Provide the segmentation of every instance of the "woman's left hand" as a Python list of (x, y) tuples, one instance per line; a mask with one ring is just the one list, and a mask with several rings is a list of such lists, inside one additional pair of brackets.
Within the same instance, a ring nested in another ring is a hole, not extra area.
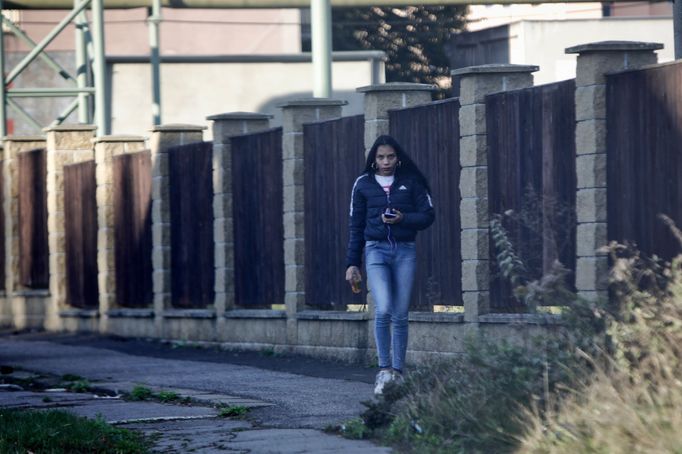
[(383, 213), (382, 216), (382, 221), (387, 224), (396, 224), (400, 222), (403, 218), (403, 214), (398, 210), (393, 208), (392, 213), (396, 215), (393, 217), (386, 217)]

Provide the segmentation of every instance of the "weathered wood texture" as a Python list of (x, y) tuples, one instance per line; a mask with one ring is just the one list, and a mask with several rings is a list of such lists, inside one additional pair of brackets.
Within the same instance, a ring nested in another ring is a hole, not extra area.
[[(576, 187), (575, 154), (575, 80), (490, 95), (486, 99), (486, 119), (487, 123), (489, 208), (490, 216), (501, 215), (515, 250), (526, 266), (528, 279), (537, 279), (550, 269), (554, 261), (558, 260), (572, 272), (569, 285), (574, 283), (576, 240), (575, 213)], [(491, 305), (495, 311), (523, 311), (522, 305), (512, 297), (509, 284), (502, 277), (495, 258), (496, 250), (491, 239)]]
[(113, 156), (113, 176), (114, 232), (116, 295), (116, 304), (121, 307), (150, 307), (153, 302), (152, 269), (152, 238), (151, 205), (152, 177), (151, 155), (149, 151), (136, 152)]
[(284, 304), (284, 298), (283, 201), (282, 150), (282, 127), (269, 130), (231, 138), (232, 153), (234, 236), (234, 256), (235, 304), (242, 307), (257, 308), (269, 308), (274, 304)]
[(662, 214), (669, 216), (678, 227), (682, 227), (682, 62), (613, 75), (607, 78), (607, 197), (608, 239), (620, 242), (634, 243), (643, 253), (660, 257), (669, 260), (681, 252), (680, 243), (658, 216)]
[[(5, 236), (5, 221), (4, 210), (0, 205), (0, 240), (0, 264), (0, 291), (5, 290), (5, 280), (6, 276), (5, 271), (5, 263), (6, 265), (5, 254), (6, 249), (5, 243), (7, 240)], [(0, 200), (4, 202), (4, 173), (1, 169), (4, 169), (4, 161), (0, 158)]]
[(411, 108), (390, 111), (390, 133), (403, 147), (430, 181), (436, 218), (434, 224), (428, 229), (419, 233), (417, 239), (417, 274), (412, 309), (430, 311), (434, 305), (444, 305), (455, 306), (462, 305), (461, 296), (460, 199), (459, 183), (460, 167), (459, 144), (459, 99), (449, 99)]
[(322, 309), (345, 310), (348, 304), (364, 304), (366, 298), (365, 285), (361, 294), (353, 294), (345, 278), (350, 198), (353, 183), (364, 167), (364, 116), (360, 115), (304, 125), (304, 152), (305, 172), (304, 176), (305, 212), (305, 292), (307, 305)]
[(66, 290), (67, 303), (71, 306), (81, 308), (98, 308), (97, 227), (97, 215), (95, 165), (95, 161), (86, 161), (64, 166), (63, 174), (64, 178), (64, 222), (65, 242)]
[(171, 297), (173, 306), (179, 308), (201, 308), (213, 304), (215, 275), (214, 260), (213, 221), (212, 142), (200, 142), (169, 148), (171, 242)]
[(19, 195), (18, 199), (19, 217), (19, 266), (20, 270), (19, 283), (22, 287), (34, 289), (46, 289), (49, 284), (49, 257), (47, 219), (46, 166), (46, 149), (37, 149), (19, 153), (17, 157)]

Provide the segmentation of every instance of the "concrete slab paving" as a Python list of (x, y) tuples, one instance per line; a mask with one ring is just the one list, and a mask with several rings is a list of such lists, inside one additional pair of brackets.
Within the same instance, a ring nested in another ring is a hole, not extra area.
[[(108, 390), (110, 394), (128, 392), (138, 385), (146, 386), (156, 392), (169, 391), (192, 398), (193, 405), (174, 405), (155, 402), (129, 402), (121, 399), (99, 398), (91, 393), (50, 393), (48, 401), (43, 400), (48, 394), (31, 391), (0, 391), (0, 405), (28, 408), (63, 408), (86, 417), (104, 416), (107, 421), (154, 436), (156, 440), (155, 452), (174, 453), (197, 452), (286, 453), (388, 453), (391, 449), (376, 446), (367, 441), (349, 440), (317, 430), (358, 416), (363, 409), (361, 402), (372, 398), (372, 385), (366, 381), (336, 378), (295, 374), (290, 364), (288, 373), (219, 361), (194, 361), (185, 357), (178, 359), (170, 357), (153, 357), (79, 345), (71, 345), (43, 340), (25, 340), (10, 336), (0, 336), (0, 365), (10, 365), (25, 374), (37, 373), (58, 375), (72, 374), (84, 377), (97, 389)], [(252, 408), (246, 420), (217, 418), (216, 405), (238, 405)], [(311, 366), (309, 359), (305, 365), (309, 374)]]
[(270, 411), (259, 410), (259, 415), (270, 424), (280, 427), (304, 427), (321, 429), (330, 424), (338, 424), (356, 416), (364, 410), (360, 401), (372, 399), (372, 385), (366, 383), (304, 376), (231, 364), (222, 364), (143, 357), (112, 351), (80, 346), (70, 346), (41, 341), (25, 341), (3, 338), (0, 342), (0, 360), (17, 368), (61, 375), (74, 374), (85, 377), (92, 382), (127, 381), (165, 388), (173, 387), (186, 388), (273, 403)]
[(284, 454), (309, 453), (370, 454), (392, 452), (387, 448), (379, 448), (365, 441), (343, 439), (314, 430), (308, 429), (263, 429), (238, 432), (229, 444), (229, 448), (251, 453), (258, 453), (267, 454), (271, 453)]
[(187, 453), (191, 452), (204, 453), (249, 452), (238, 449), (231, 449), (230, 444), (235, 435), (235, 431), (252, 429), (252, 425), (247, 422), (240, 420), (218, 419), (202, 419), (186, 421), (173, 421), (150, 423), (136, 423), (119, 425), (119, 427), (140, 431), (149, 436), (153, 437), (155, 444), (154, 452), (171, 453)]
[(88, 393), (52, 393), (25, 391), (18, 392), (0, 392), (0, 407), (13, 408), (55, 409), (66, 410), (77, 415), (92, 418), (100, 416), (110, 423), (131, 420), (167, 420), (187, 418), (204, 418), (215, 417), (218, 413), (215, 408), (194, 406), (172, 405), (153, 402), (130, 402), (119, 399), (99, 399)]

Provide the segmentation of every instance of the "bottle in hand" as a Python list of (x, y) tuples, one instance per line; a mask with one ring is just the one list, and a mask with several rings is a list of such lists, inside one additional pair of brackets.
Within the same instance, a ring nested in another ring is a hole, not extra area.
[(352, 274), (351, 285), (352, 292), (356, 294), (361, 293), (361, 283), (362, 279), (360, 273), (356, 272)]

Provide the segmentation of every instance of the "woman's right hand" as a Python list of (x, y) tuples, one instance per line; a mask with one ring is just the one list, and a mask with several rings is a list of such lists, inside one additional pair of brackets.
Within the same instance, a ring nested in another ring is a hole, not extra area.
[(346, 271), (346, 280), (350, 283), (353, 293), (358, 293), (361, 291), (360, 284), (362, 280), (361, 274), (359, 268), (356, 266), (349, 266)]

